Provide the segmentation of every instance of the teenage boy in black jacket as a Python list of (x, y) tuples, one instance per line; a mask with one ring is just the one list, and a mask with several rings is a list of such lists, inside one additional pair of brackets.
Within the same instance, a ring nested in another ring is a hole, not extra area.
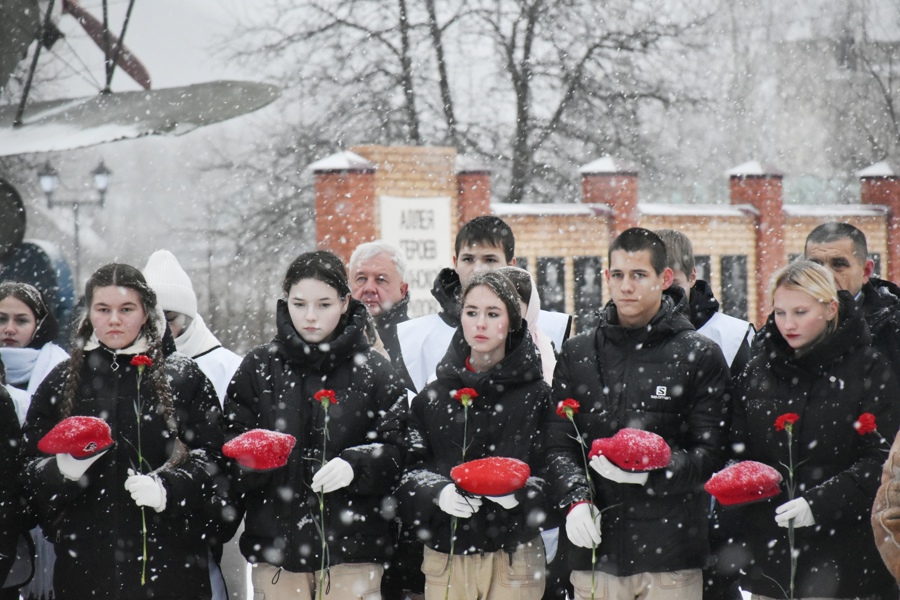
[[(588, 482), (581, 450), (573, 436), (575, 429), (567, 418), (557, 415), (555, 404), (545, 415), (549, 488), (557, 493), (556, 506), (567, 514), (565, 531), (575, 547), (569, 555), (576, 600), (591, 598), (592, 587), (606, 590), (606, 598), (701, 599), (702, 574), (709, 552), (706, 511), (701, 486), (723, 464), (730, 416), (730, 370), (718, 345), (696, 332), (686, 316), (685, 297), (680, 287), (671, 287), (673, 273), (666, 265), (666, 248), (659, 236), (647, 229), (633, 228), (622, 233), (610, 247), (607, 280), (612, 300), (602, 312), (599, 328), (569, 340), (563, 346), (554, 376), (553, 395), (556, 403), (572, 397), (581, 405), (573, 420), (588, 447), (594, 439), (610, 437), (624, 427), (650, 431), (663, 437), (673, 451), (669, 467), (653, 472), (632, 472), (619, 469), (604, 456), (591, 459)], [(597, 548), (592, 578), (592, 546)]]

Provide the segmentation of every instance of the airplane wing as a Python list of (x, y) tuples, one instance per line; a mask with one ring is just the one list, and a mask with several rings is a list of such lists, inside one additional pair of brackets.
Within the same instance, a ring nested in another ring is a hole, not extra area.
[(0, 107), (0, 156), (63, 150), (91, 146), (102, 143), (157, 134), (185, 134), (197, 128), (251, 112), (270, 104), (280, 95), (280, 89), (274, 85), (237, 81), (214, 81), (174, 88), (102, 94), (78, 99), (65, 99), (34, 103), (27, 106), (21, 127), (13, 127), (16, 106)]

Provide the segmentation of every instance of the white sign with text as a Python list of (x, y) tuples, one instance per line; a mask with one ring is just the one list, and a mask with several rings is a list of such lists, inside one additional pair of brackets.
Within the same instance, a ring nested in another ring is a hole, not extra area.
[(408, 315), (413, 318), (438, 312), (440, 308), (431, 293), (434, 281), (442, 268), (452, 266), (451, 219), (451, 199), (447, 197), (416, 198), (380, 196), (380, 220), (381, 238), (399, 247), (405, 256), (407, 263), (406, 280), (409, 284), (410, 301)]

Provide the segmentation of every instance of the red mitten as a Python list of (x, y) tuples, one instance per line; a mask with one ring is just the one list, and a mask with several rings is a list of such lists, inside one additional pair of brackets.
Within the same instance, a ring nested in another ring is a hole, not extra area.
[(77, 459), (83, 459), (95, 455), (113, 444), (110, 427), (103, 419), (87, 416), (73, 416), (62, 420), (47, 433), (38, 443), (38, 450), (47, 454), (68, 454)]
[(618, 467), (628, 471), (648, 471), (667, 467), (671, 460), (671, 450), (663, 438), (655, 433), (629, 428), (624, 428), (616, 433), (613, 437), (593, 440), (589, 458), (602, 454)]
[(524, 487), (531, 473), (528, 465), (519, 459), (500, 457), (488, 457), (467, 462), (453, 468), (450, 473), (453, 480), (462, 490), (478, 496), (504, 496), (515, 492)]
[(257, 470), (269, 470), (282, 467), (287, 464), (288, 457), (296, 442), (294, 436), (288, 434), (262, 429), (253, 429), (238, 436), (225, 444), (222, 449), (224, 455), (234, 459), (242, 466)]
[(713, 475), (705, 484), (704, 489), (716, 499), (721, 505), (732, 505), (748, 503), (763, 500), (780, 494), (781, 474), (773, 467), (754, 461), (743, 461), (727, 468)]

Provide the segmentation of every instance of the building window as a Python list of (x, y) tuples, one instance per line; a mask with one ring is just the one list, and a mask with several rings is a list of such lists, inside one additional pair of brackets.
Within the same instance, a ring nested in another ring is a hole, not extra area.
[(537, 283), (542, 309), (550, 311), (565, 312), (565, 284), (564, 257), (538, 257), (537, 262)]
[(710, 281), (710, 255), (695, 255), (695, 259), (696, 279), (708, 282)]
[(748, 318), (747, 265), (747, 255), (723, 255), (721, 259), (721, 284), (722, 291), (720, 300), (723, 312), (728, 315), (745, 320)]
[(515, 266), (524, 270), (528, 271), (528, 257), (519, 256), (521, 257), (514, 257), (515, 261)]
[(602, 298), (602, 258), (598, 256), (574, 257), (574, 311), (576, 331), (580, 333), (594, 329), (599, 325), (599, 312), (603, 305)]
[(881, 255), (878, 253), (871, 253), (870, 257), (874, 264), (873, 275), (880, 278), (881, 276)]

